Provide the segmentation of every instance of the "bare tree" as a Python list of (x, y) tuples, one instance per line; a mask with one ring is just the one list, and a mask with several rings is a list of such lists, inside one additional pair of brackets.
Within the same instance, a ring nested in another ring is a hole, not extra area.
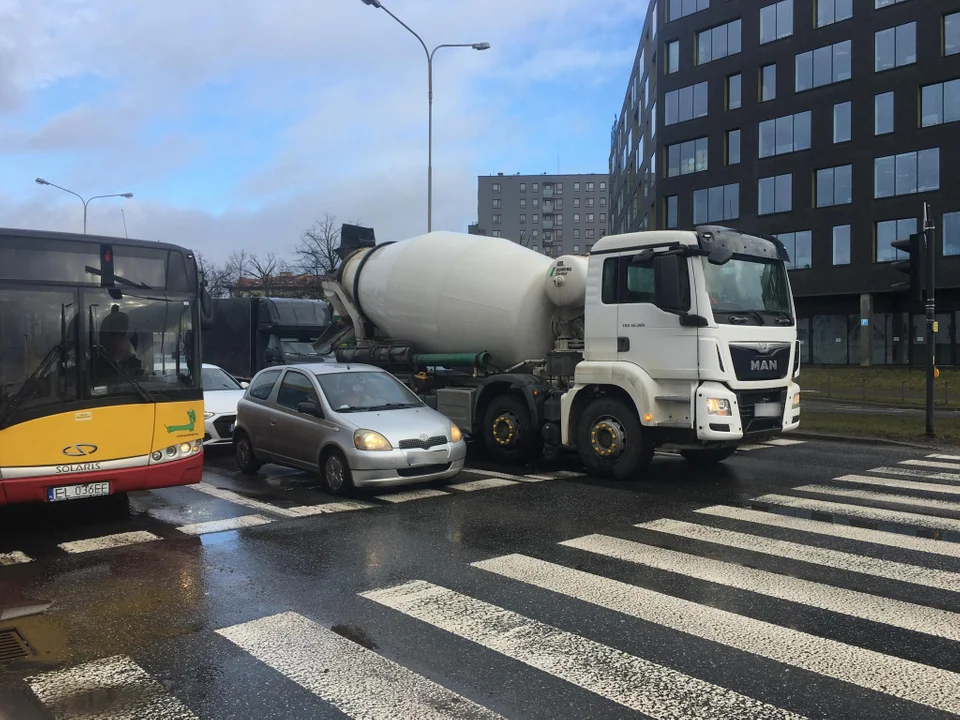
[(197, 253), (196, 257), (199, 270), (203, 273), (207, 291), (211, 298), (223, 298), (228, 296), (230, 291), (230, 284), (226, 264), (220, 265), (209, 262), (202, 254)]
[(287, 271), (287, 263), (275, 253), (271, 251), (261, 256), (254, 254), (247, 256), (247, 272), (250, 278), (255, 281), (258, 290), (261, 290), (264, 296), (271, 296), (278, 285), (278, 276), (282, 273)]
[(300, 242), (296, 249), (299, 269), (302, 273), (315, 276), (321, 276), (331, 273), (339, 267), (340, 258), (336, 251), (340, 245), (340, 229), (337, 225), (335, 216), (328, 213), (324, 213), (323, 219), (315, 222), (313, 226), (302, 233)]

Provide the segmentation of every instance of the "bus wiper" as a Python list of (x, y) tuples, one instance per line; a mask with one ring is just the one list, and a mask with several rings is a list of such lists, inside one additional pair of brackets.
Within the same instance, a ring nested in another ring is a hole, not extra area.
[(51, 347), (42, 360), (16, 393), (7, 400), (0, 409), (0, 429), (7, 427), (7, 422), (17, 409), (33, 390), (38, 380), (46, 374), (56, 359), (66, 351), (66, 344), (61, 342)]
[[(127, 287), (151, 290), (151, 287), (142, 282), (137, 283), (126, 279), (119, 275), (113, 274), (113, 279), (116, 283)], [(92, 274), (102, 278), (101, 271), (90, 266), (85, 266), (85, 270), (88, 274)]]
[(156, 398), (149, 392), (132, 376), (118, 364), (107, 356), (100, 346), (96, 344), (95, 349), (100, 358), (113, 370), (121, 377), (130, 383), (145, 402), (152, 403), (157, 402)]

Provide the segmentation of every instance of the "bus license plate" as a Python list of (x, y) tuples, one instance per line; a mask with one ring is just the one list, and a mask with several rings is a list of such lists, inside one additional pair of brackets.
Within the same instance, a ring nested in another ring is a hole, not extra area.
[(782, 405), (779, 403), (759, 403), (755, 405), (755, 417), (780, 417), (782, 414)]
[(52, 502), (87, 498), (92, 497), (105, 496), (110, 494), (110, 483), (106, 481), (85, 484), (55, 487), (48, 488), (48, 502)]

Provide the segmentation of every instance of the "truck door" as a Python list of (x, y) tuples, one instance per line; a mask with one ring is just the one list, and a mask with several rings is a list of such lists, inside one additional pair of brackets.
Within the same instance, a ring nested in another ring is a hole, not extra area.
[[(681, 325), (681, 316), (685, 310), (693, 313), (691, 286), (692, 282), (688, 259), (681, 255), (653, 256), (641, 261), (637, 255), (618, 256), (618, 361), (641, 365), (652, 378), (667, 381), (698, 381), (698, 328)], [(657, 286), (666, 284), (669, 277), (680, 283), (673, 286), (672, 293)]]

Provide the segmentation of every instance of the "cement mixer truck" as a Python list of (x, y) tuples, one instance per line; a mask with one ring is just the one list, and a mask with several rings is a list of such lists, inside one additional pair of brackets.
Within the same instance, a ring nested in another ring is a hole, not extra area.
[(550, 258), (505, 239), (437, 231), (395, 243), (377, 244), (372, 229), (343, 225), (340, 269), (322, 285), (339, 319), (317, 343), (318, 350), (334, 353), (339, 361), (372, 364), (391, 371), (483, 445), (497, 460), (523, 465), (543, 453), (575, 448), (592, 472), (619, 479), (633, 477), (651, 461), (656, 447), (672, 447), (692, 463), (713, 464), (729, 458), (741, 443), (760, 441), (798, 428), (800, 415), (799, 354), (794, 306), (785, 262), (790, 261), (782, 243), (774, 237), (750, 235), (722, 226), (701, 226), (689, 231), (650, 231), (603, 237), (588, 255)]

